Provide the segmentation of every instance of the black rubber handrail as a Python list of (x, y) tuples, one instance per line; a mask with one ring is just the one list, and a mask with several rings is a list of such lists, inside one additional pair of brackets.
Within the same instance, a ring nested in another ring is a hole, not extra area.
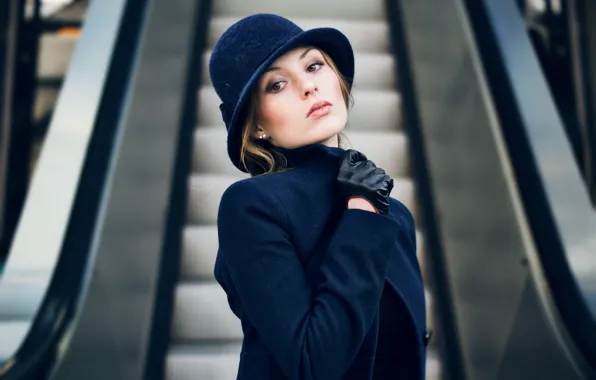
[(588, 264), (593, 261), (593, 254), (596, 250), (596, 239), (592, 238), (596, 230), (596, 216), (580, 172), (574, 159), (571, 146), (564, 133), (564, 128), (543, 74), (515, 0), (464, 0), (487, 78), (511, 159), (514, 167), (514, 172), (546, 278), (558, 311), (572, 340), (587, 363), (596, 369), (596, 295), (591, 287), (596, 278), (596, 270)]

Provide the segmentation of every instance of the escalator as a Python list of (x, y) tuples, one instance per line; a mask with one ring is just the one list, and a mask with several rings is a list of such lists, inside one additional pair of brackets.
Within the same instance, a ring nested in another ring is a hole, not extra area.
[[(555, 110), (539, 85), (543, 109), (528, 111), (507, 80), (507, 65), (489, 65), (491, 54), (505, 54), (494, 17), (511, 20), (513, 0), (495, 11), (487, 0), (481, 6), (459, 0), (286, 2), (110, 0), (110, 7), (93, 1), (61, 93), (0, 285), (0, 336), (11, 338), (0, 340), (0, 380), (44, 379), (234, 379), (237, 370), (242, 336), (239, 322), (228, 308), (226, 297), (213, 278), (213, 265), (217, 248), (216, 214), (221, 193), (233, 182), (246, 177), (228, 162), (218, 99), (207, 76), (209, 53), (220, 34), (241, 16), (266, 11), (288, 17), (304, 29), (326, 25), (343, 30), (354, 46), (357, 67), (353, 94), (355, 103), (347, 130), (348, 146), (362, 151), (395, 178), (393, 196), (408, 205), (417, 220), (418, 256), (427, 288), (428, 325), (436, 331), (428, 348), (427, 379), (590, 379), (595, 371), (588, 363), (593, 345), (589, 303), (574, 294), (590, 294), (591, 269), (579, 267), (572, 242), (584, 242), (593, 221), (591, 209), (582, 212), (585, 222), (570, 239), (565, 223), (574, 218), (557, 206), (531, 132), (530, 116)], [(549, 119), (550, 149), (561, 164), (574, 155), (561, 140), (561, 126)], [(564, 258), (575, 268), (583, 269), (583, 282), (574, 285)], [(574, 192), (573, 212), (580, 215), (581, 190), (569, 183)], [(561, 294), (568, 293), (573, 302), (561, 303)], [(516, 128), (527, 133), (512, 139)], [(509, 29), (522, 30), (521, 20)], [(533, 55), (519, 55), (531, 62)], [(85, 90), (92, 99), (79, 96)]]

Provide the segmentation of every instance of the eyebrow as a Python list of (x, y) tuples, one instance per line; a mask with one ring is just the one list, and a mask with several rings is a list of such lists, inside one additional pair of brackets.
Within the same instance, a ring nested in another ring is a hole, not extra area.
[[(313, 47), (307, 49), (300, 55), (299, 60), (305, 59), (304, 58), (310, 51), (314, 49)], [(277, 67), (269, 67), (268, 70), (267, 68), (263, 74), (273, 71), (279, 70), (281, 68)]]

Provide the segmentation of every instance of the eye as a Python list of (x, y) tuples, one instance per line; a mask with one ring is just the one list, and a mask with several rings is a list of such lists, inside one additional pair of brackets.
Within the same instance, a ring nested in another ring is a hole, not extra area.
[(319, 70), (323, 65), (324, 67), (324, 63), (320, 61), (316, 61), (309, 65), (307, 69), (307, 72), (315, 72)]
[(266, 91), (269, 93), (276, 93), (282, 90), (285, 86), (285, 85), (283, 81), (278, 81), (272, 83), (267, 86)]

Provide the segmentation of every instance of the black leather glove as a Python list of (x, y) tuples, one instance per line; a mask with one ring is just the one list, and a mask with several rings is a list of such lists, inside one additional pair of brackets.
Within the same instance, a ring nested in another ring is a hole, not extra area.
[(355, 150), (349, 149), (342, 156), (337, 179), (340, 193), (346, 203), (351, 198), (358, 197), (362, 197), (369, 201), (376, 209), (381, 214), (388, 214), (389, 210), (389, 196), (393, 187), (393, 180), (383, 169), (379, 168), (363, 154)]

